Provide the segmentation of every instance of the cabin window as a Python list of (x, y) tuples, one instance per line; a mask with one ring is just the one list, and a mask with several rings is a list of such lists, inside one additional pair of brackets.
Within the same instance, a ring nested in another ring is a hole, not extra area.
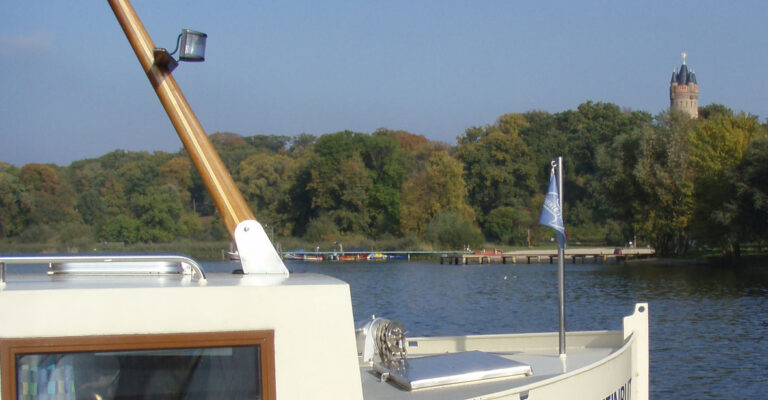
[(250, 331), (190, 334), (104, 336), (15, 339), (0, 339), (0, 360), (2, 371), (2, 398), (7, 399), (207, 399), (275, 399), (273, 331)]

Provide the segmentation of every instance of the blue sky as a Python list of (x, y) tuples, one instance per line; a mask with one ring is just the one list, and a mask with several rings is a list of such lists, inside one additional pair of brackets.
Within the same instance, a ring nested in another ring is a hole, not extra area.
[[(648, 1), (644, 2), (496, 1), (211, 1), (133, 0), (133, 5), (156, 45), (172, 48), (182, 27), (207, 32), (206, 62), (181, 64), (174, 75), (207, 132), (226, 131), (241, 134), (319, 135), (346, 129), (369, 133), (378, 128), (402, 129), (451, 144), (469, 127), (490, 124), (502, 113), (538, 110), (560, 113), (588, 100), (618, 103), (621, 107), (658, 113), (668, 107), (668, 84), (673, 68), (680, 66), (684, 50), (700, 84), (700, 105), (716, 103), (760, 116), (762, 122), (768, 115), (768, 32), (765, 27), (768, 1)], [(4, 0), (0, 14), (0, 160), (19, 166), (32, 162), (66, 165), (75, 160), (97, 157), (115, 149), (177, 152), (182, 146), (106, 1), (40, 1)]]

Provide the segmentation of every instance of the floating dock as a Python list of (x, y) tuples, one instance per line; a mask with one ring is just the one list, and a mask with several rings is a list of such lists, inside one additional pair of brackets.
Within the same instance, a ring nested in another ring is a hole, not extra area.
[[(557, 249), (549, 250), (524, 250), (505, 252), (481, 252), (470, 254), (447, 253), (440, 256), (440, 264), (481, 264), (500, 263), (504, 264), (511, 263), (541, 263), (545, 260), (553, 264), (557, 258)], [(577, 264), (578, 260), (583, 263), (591, 259), (594, 263), (612, 261), (621, 262), (631, 259), (652, 258), (655, 254), (655, 250), (646, 248), (588, 248), (584, 249), (565, 249), (565, 259)]]

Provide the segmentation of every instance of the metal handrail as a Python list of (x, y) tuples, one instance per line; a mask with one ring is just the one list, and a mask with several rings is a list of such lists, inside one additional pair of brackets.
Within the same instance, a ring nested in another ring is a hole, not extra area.
[[(17, 256), (0, 256), (0, 288), (6, 285), (6, 264), (48, 264), (48, 275), (60, 274), (79, 275), (148, 275), (171, 274), (194, 275), (200, 285), (205, 285), (207, 281), (205, 273), (201, 266), (194, 259), (181, 255), (21, 255)], [(172, 270), (167, 263), (178, 263), (180, 268)]]

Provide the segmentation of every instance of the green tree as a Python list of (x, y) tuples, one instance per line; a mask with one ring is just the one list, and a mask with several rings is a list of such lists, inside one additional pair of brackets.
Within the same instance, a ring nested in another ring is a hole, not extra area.
[(378, 134), (364, 137), (360, 154), (372, 180), (372, 185), (368, 196), (369, 212), (371, 219), (371, 234), (378, 235), (387, 233), (396, 234), (399, 230), (399, 217), (401, 197), (401, 188), (407, 175), (409, 163), (405, 154), (400, 150), (398, 141), (394, 138)]
[(765, 244), (768, 240), (768, 198), (768, 138), (763, 137), (752, 141), (742, 161), (734, 170), (740, 173), (734, 174), (735, 200), (738, 211), (738, 226), (744, 229), (741, 233), (745, 239), (757, 241)]
[(66, 172), (68, 179), (76, 193), (83, 193), (100, 187), (108, 176), (108, 172), (103, 167), (101, 162), (97, 159), (86, 159), (71, 163)]
[(105, 205), (99, 192), (94, 189), (90, 189), (81, 194), (77, 201), (77, 209), (83, 221), (87, 224), (93, 226), (99, 226), (104, 220), (107, 214), (107, 206)]
[(201, 238), (203, 230), (202, 222), (195, 213), (185, 212), (180, 216), (178, 221), (179, 233), (179, 237), (196, 238)]
[(329, 215), (342, 233), (360, 233), (368, 235), (397, 232), (397, 223), (400, 206), (400, 189), (406, 175), (402, 153), (399, 149), (397, 141), (385, 135), (372, 136), (349, 131), (344, 131), (321, 136), (313, 145), (314, 155), (305, 158), (305, 162), (297, 174), (295, 183), (290, 191), (295, 207), (299, 211), (294, 214), (298, 234), (302, 234), (309, 221), (322, 215)]
[(291, 157), (296, 158), (300, 158), (312, 154), (314, 144), (317, 138), (315, 136), (308, 134), (301, 134), (290, 139), (288, 145), (288, 153)]
[(715, 103), (699, 108), (699, 119), (708, 119), (716, 115), (733, 116), (733, 111), (729, 108), (721, 104), (716, 104)]
[(436, 216), (433, 221), (429, 224), (425, 232), (425, 239), (429, 241), (438, 248), (443, 249), (463, 249), (467, 247), (479, 247), (484, 241), (481, 231), (471, 222), (462, 216), (452, 212), (447, 212)]
[[(606, 154), (617, 138), (651, 126), (652, 116), (646, 112), (623, 110), (614, 104), (588, 101), (579, 105), (576, 110), (570, 110), (552, 115), (537, 111), (524, 114), (530, 125), (521, 130), (521, 135), (531, 151), (533, 163), (536, 167), (536, 181), (539, 185), (539, 191), (545, 190), (548, 181), (549, 163), (554, 157), (562, 155), (565, 163), (564, 167), (565, 177), (564, 185), (566, 222), (573, 228), (574, 223), (583, 224), (585, 229), (573, 229), (573, 232), (593, 231), (595, 226), (603, 226), (617, 213), (610, 208), (615, 204), (603, 192), (604, 185), (602, 181), (606, 171), (600, 167), (600, 154)], [(624, 150), (629, 143), (624, 139), (624, 144), (619, 145)]]
[(614, 244), (621, 244), (633, 239), (636, 233), (633, 223), (642, 204), (646, 204), (645, 193), (635, 172), (641, 155), (641, 149), (646, 135), (652, 135), (653, 128), (649, 125), (617, 136), (611, 143), (599, 150), (596, 157), (597, 165), (597, 170), (593, 193), (600, 198), (600, 203), (604, 205), (601, 212), (605, 213), (607, 230), (606, 231), (607, 242)]
[(276, 233), (280, 235), (289, 235), (293, 227), (288, 218), (287, 210), (290, 205), (289, 190), (295, 180), (296, 169), (298, 165), (297, 161), (285, 155), (264, 153), (256, 153), (243, 161), (238, 168), (236, 175), (238, 185), (250, 207), (259, 221), (274, 228)]
[(338, 227), (331, 216), (326, 214), (324, 214), (311, 220), (307, 226), (304, 238), (309, 241), (317, 243), (318, 242), (327, 242), (338, 241), (340, 237), (340, 233)]
[(527, 123), (521, 114), (507, 114), (500, 117), (495, 125), (487, 126), (483, 128), (475, 127), (468, 129), (463, 136), (458, 138), (457, 158), (464, 164), (464, 179), (467, 184), (469, 201), (477, 212), (481, 225), (485, 226), (488, 214), (493, 210), (502, 207), (514, 207), (522, 209), (524, 202), (534, 194), (536, 186), (534, 179), (535, 175), (525, 143), (519, 135), (519, 130), (526, 127)]
[(132, 199), (134, 214), (139, 224), (137, 240), (144, 242), (167, 242), (176, 238), (179, 233), (179, 227), (178, 222), (183, 212), (183, 208), (180, 197), (174, 186), (167, 185), (159, 188), (151, 188), (142, 194), (136, 194)]
[(493, 210), (488, 214), (485, 226), (485, 232), (489, 239), (515, 245), (523, 245), (527, 243), (528, 235), (532, 225), (538, 222), (528, 210), (514, 207), (503, 206)]
[(685, 254), (689, 247), (688, 229), (693, 213), (693, 183), (695, 172), (691, 164), (689, 145), (689, 138), (695, 122), (683, 113), (674, 111), (669, 113), (663, 113), (658, 116), (656, 125), (644, 130), (637, 167), (635, 173), (643, 194), (643, 203), (638, 204), (635, 227), (639, 235), (648, 238), (657, 251), (662, 255)]
[(138, 193), (144, 193), (152, 187), (157, 185), (159, 173), (157, 166), (151, 158), (149, 154), (145, 153), (141, 159), (129, 162), (121, 166), (117, 171), (117, 178), (119, 182), (128, 196)]
[(369, 193), (372, 186), (372, 182), (359, 154), (353, 154), (349, 159), (342, 161), (336, 174), (332, 176), (313, 175), (313, 185), (309, 185), (318, 195), (315, 199), (317, 207), (325, 214), (329, 215), (343, 233), (367, 233), (370, 225), (369, 198)]
[(139, 241), (139, 236), (140, 224), (136, 219), (130, 216), (121, 214), (107, 218), (100, 231), (99, 236), (101, 240), (109, 242), (114, 242), (135, 243)]

